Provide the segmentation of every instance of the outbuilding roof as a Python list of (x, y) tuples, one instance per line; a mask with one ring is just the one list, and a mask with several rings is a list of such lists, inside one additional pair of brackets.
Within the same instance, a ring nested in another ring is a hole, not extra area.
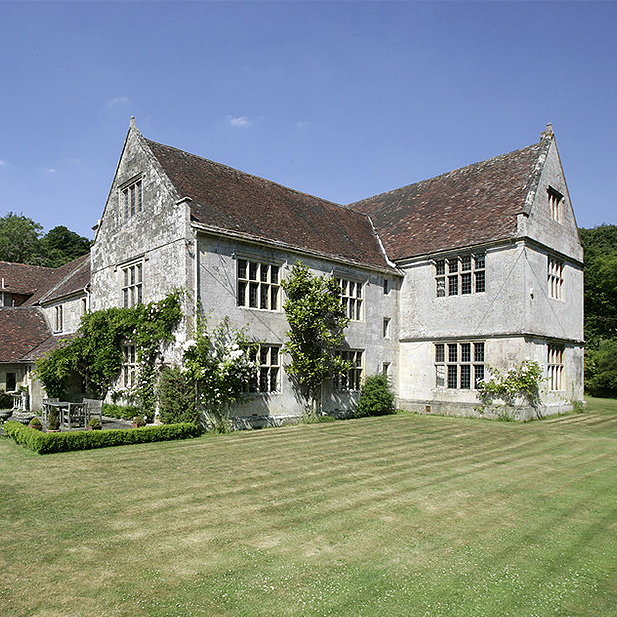
[(40, 309), (33, 307), (26, 308), (22, 307), (14, 308), (0, 308), (0, 362), (12, 363), (19, 362), (35, 348), (49, 338), (50, 334), (49, 329)]

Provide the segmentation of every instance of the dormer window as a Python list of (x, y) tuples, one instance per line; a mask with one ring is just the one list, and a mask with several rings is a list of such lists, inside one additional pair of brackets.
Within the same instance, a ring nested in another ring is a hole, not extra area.
[(143, 199), (143, 193), (142, 180), (140, 178), (121, 189), (121, 196), (124, 213), (124, 218), (127, 219), (142, 211)]
[(562, 216), (562, 209), (564, 196), (558, 191), (551, 186), (550, 185), (547, 189), (549, 210), (549, 214), (551, 218), (557, 222), (561, 222), (563, 217)]

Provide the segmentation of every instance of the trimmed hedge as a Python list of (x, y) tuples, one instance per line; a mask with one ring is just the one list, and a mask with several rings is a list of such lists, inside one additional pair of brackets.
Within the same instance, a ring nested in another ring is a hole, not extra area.
[(54, 433), (45, 433), (31, 428), (15, 421), (9, 421), (4, 424), (5, 433), (13, 438), (15, 442), (40, 454), (46, 454), (132, 444), (192, 438), (199, 435), (202, 431), (197, 425), (186, 423), (143, 427), (134, 429), (119, 429), (95, 430)]

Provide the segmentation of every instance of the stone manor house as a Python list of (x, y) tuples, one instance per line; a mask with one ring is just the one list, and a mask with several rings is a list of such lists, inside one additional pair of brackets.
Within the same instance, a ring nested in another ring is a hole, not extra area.
[[(398, 408), (425, 412), (474, 414), (478, 401), (476, 383), (488, 375), (489, 367), (507, 370), (527, 359), (537, 360), (544, 368), (541, 413), (560, 413), (583, 398), (583, 254), (552, 127), (549, 123), (539, 142), (503, 155), (344, 206), (300, 192), (143, 137), (132, 119), (101, 219), (96, 226), (91, 254), (55, 270), (0, 262), (0, 390), (29, 389), (31, 407), (35, 410), (44, 394), (32, 373), (34, 361), (76, 330), (85, 311), (159, 300), (176, 286), (188, 290), (183, 308), (187, 318), (178, 330), (176, 344), (164, 352), (164, 363), (179, 363), (199, 304), (214, 324), (227, 315), (232, 326), (245, 328), (259, 344), (259, 372), (235, 413), (246, 421), (275, 423), (302, 413), (303, 405), (284, 370), (287, 359), (281, 351), (288, 327), (283, 309), (282, 282), (299, 259), (316, 274), (333, 276), (340, 282), (343, 302), (350, 321), (341, 355), (353, 363), (349, 373), (324, 385), (324, 410), (348, 410), (354, 405), (364, 375), (386, 373), (395, 389)], [(127, 340), (118, 388), (128, 387), (135, 374), (135, 350)]]

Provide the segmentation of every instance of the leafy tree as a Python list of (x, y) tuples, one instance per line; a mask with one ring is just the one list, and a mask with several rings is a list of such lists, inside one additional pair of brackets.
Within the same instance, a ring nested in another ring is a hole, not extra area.
[(599, 342), (597, 349), (590, 348), (586, 353), (585, 370), (586, 384), (586, 391), (593, 396), (612, 398), (617, 398), (617, 340), (607, 340)]
[(69, 262), (89, 252), (91, 244), (91, 241), (86, 238), (81, 236), (64, 226), (57, 226), (49, 231), (40, 241), (40, 251), (44, 257), (44, 261), (43, 265), (51, 267), (57, 267)]
[(284, 308), (290, 328), (283, 350), (291, 356), (291, 362), (285, 369), (295, 382), (304, 398), (309, 402), (313, 415), (321, 408), (321, 390), (323, 382), (334, 375), (343, 373), (349, 369), (349, 363), (335, 353), (342, 345), (344, 338), (344, 330), (349, 322), (342, 305), (340, 287), (336, 280), (328, 276), (312, 276), (307, 266), (298, 261), (294, 266), (290, 275), (282, 284), (287, 296)]
[(0, 218), (0, 260), (33, 265), (41, 265), (51, 267), (57, 267), (69, 262), (90, 251), (91, 241), (83, 237), (63, 226), (59, 226), (52, 229), (46, 234), (42, 235), (43, 228), (40, 224), (23, 215), (10, 212), (5, 216)]
[(0, 260), (33, 265), (41, 265), (42, 259), (39, 240), (43, 230), (42, 226), (22, 214), (10, 212), (5, 216), (0, 218)]
[(579, 234), (585, 253), (585, 371), (586, 391), (594, 396), (617, 397), (617, 226), (605, 224), (591, 229), (580, 229)]

